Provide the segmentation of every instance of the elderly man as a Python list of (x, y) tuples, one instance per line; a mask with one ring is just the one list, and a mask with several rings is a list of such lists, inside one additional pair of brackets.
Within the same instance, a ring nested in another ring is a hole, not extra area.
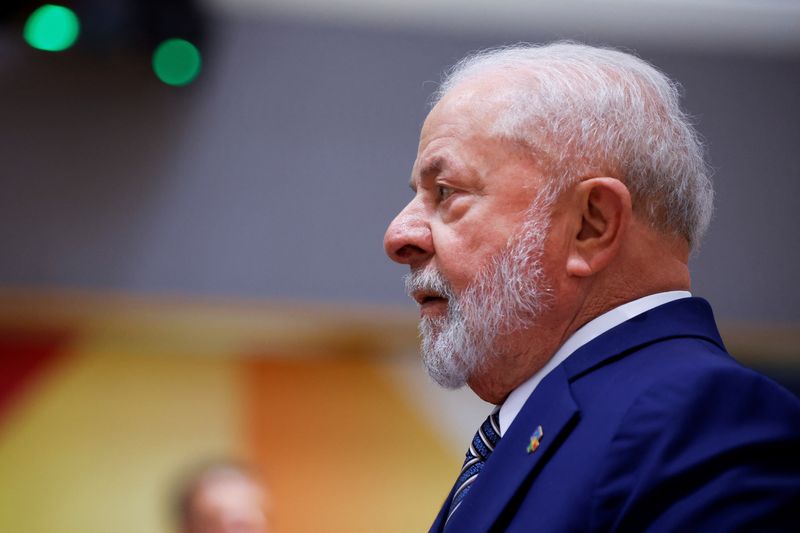
[(269, 496), (267, 490), (247, 468), (234, 462), (222, 461), (200, 466), (183, 481), (178, 494), (177, 517), (179, 533), (268, 533), (267, 513), (269, 509)]
[(385, 232), (385, 250), (392, 259), (410, 267), (406, 288), (420, 306), (423, 359), (430, 374), (442, 386), (456, 388), (466, 384), (483, 399), (498, 405), (473, 439), (460, 473), (431, 531), (795, 531), (800, 503), (800, 404), (794, 396), (762, 376), (737, 364), (726, 352), (707, 302), (691, 296), (687, 261), (711, 219), (713, 192), (698, 136), (679, 106), (676, 86), (658, 70), (628, 53), (567, 43), (544, 46), (520, 46), (488, 51), (464, 59), (449, 73), (423, 126), (411, 180), (414, 196)]

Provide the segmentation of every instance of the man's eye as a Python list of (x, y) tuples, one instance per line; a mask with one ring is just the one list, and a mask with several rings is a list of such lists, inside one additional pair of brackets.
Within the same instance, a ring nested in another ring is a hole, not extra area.
[(444, 201), (448, 199), (455, 191), (451, 187), (441, 186), (437, 186), (437, 190), (439, 197), (440, 201)]

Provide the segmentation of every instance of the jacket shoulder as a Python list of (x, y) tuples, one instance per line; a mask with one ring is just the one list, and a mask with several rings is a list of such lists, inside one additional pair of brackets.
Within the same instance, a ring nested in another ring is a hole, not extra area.
[(673, 338), (645, 347), (607, 370), (618, 379), (633, 379), (636, 384), (619, 394), (617, 400), (624, 406), (608, 445), (593, 499), (593, 529), (639, 531), (643, 530), (670, 531), (686, 528), (698, 530), (783, 531), (789, 518), (796, 521), (800, 494), (800, 463), (795, 450), (800, 449), (800, 400), (767, 378), (737, 363), (717, 345), (698, 338)]

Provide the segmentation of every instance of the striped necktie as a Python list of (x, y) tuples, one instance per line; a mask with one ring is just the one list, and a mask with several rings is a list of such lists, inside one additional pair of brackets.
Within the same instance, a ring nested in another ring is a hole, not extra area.
[(499, 419), (499, 409), (488, 416), (476, 433), (466, 453), (466, 457), (460, 473), (455, 484), (455, 489), (448, 513), (446, 524), (461, 504), (481, 471), (500, 438)]

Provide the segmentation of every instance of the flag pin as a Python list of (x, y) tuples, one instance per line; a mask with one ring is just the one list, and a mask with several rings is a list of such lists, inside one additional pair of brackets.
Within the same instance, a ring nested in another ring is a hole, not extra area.
[(530, 441), (526, 449), (527, 453), (533, 453), (540, 446), (540, 442), (543, 437), (543, 430), (541, 425), (539, 425), (530, 437)]

